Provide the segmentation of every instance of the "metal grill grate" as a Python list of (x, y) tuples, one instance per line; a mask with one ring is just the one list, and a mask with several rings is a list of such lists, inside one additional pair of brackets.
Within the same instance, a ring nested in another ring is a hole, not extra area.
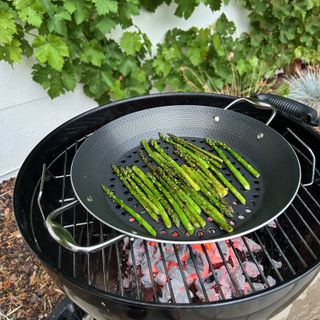
[[(297, 196), (287, 210), (271, 226), (267, 226), (238, 240), (242, 242), (247, 252), (244, 260), (242, 252), (237, 249), (234, 240), (216, 244), (215, 248), (218, 256), (224, 266), (232, 288), (232, 296), (228, 296), (220, 283), (217, 268), (210, 257), (210, 248), (203, 244), (201, 246), (217, 295), (219, 301), (245, 296), (287, 282), (305, 271), (319, 261), (320, 257), (320, 223), (320, 203), (315, 199), (320, 190), (320, 173), (316, 171), (315, 183), (307, 187), (301, 186)], [(126, 239), (97, 252), (88, 254), (76, 254), (68, 251), (52, 242), (52, 247), (57, 248), (50, 253), (58, 268), (68, 275), (89, 285), (126, 298), (157, 303), (169, 303), (173, 304), (181, 302), (177, 297), (171, 281), (167, 281), (168, 291), (170, 297), (164, 302), (163, 294), (154, 278), (154, 262), (148, 248), (149, 243), (142, 241), (146, 260), (146, 268), (150, 278), (150, 287), (144, 286), (141, 277), (141, 267), (137, 262), (139, 258), (134, 248), (134, 239)], [(73, 157), (79, 146), (86, 138), (86, 136), (69, 147), (62, 153), (47, 167), (45, 177), (35, 192), (33, 206), (36, 207), (35, 199), (40, 187), (42, 192), (43, 212), (49, 212), (55, 208), (75, 200), (70, 181), (70, 168)], [(76, 240), (83, 245), (92, 245), (106, 240), (112, 237), (115, 233), (95, 219), (77, 203), (62, 214), (59, 222), (70, 231)], [(196, 250), (192, 245), (185, 246), (196, 274), (194, 281), (198, 283), (198, 288), (203, 294), (203, 300), (197, 299), (190, 289), (183, 262), (179, 252), (181, 245), (171, 245), (176, 259), (176, 266), (179, 271), (186, 294), (187, 300), (183, 303), (207, 303), (211, 301), (207, 288), (196, 261)], [(226, 243), (232, 253), (249, 286), (245, 291), (239, 284), (223, 251)], [(165, 245), (161, 244), (156, 244), (166, 278), (170, 279), (170, 270), (166, 264)], [(295, 147), (298, 154), (303, 168), (311, 168), (311, 163), (303, 151)], [(255, 266), (258, 273), (256, 277), (251, 277), (244, 265), (244, 261), (249, 261)], [(258, 253), (254, 252), (249, 244), (252, 240), (262, 248)], [(41, 237), (37, 235), (39, 231), (35, 228), (34, 233), (39, 243), (41, 243)], [(128, 262), (129, 254), (132, 262)], [(59, 200), (55, 197), (59, 193)], [(129, 281), (129, 285), (124, 282)]]

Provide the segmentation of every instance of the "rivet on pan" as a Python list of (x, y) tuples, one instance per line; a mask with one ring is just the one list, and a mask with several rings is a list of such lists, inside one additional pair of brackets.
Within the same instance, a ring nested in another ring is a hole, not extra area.
[(214, 119), (215, 122), (219, 122), (220, 118), (219, 116), (215, 116)]
[(104, 306), (106, 306), (106, 304), (102, 301), (101, 300), (101, 305)]
[(258, 133), (257, 138), (257, 139), (261, 139), (265, 136), (264, 135), (263, 133)]
[(93, 199), (91, 195), (90, 194), (87, 198), (88, 203), (89, 202), (93, 202)]

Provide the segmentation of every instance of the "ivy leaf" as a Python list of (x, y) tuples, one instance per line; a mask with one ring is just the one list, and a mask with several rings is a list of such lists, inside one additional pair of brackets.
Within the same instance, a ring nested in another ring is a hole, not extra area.
[(136, 32), (125, 32), (122, 37), (120, 41), (120, 47), (129, 55), (134, 55), (138, 52), (139, 52), (142, 46), (142, 42), (140, 34)]
[(187, 55), (191, 62), (193, 66), (197, 66), (201, 63), (203, 59), (203, 55), (200, 49), (201, 48), (195, 47), (190, 47), (187, 51)]
[(216, 33), (212, 36), (212, 40), (213, 46), (218, 56), (222, 57), (226, 55), (225, 50), (221, 43), (220, 36)]
[(61, 81), (61, 73), (57, 71), (49, 66), (43, 66), (39, 64), (37, 64), (32, 67), (33, 68), (32, 77), (33, 75), (33, 80), (37, 82), (46, 90), (48, 94), (52, 99), (60, 95), (65, 93), (64, 84), (63, 86), (63, 81)]
[(126, 1), (121, 1), (120, 5), (119, 5), (118, 20), (121, 26), (125, 28), (132, 26), (132, 16), (134, 15), (138, 15), (140, 11), (140, 4), (139, 0), (124, 0)]
[(32, 45), (35, 50), (35, 56), (39, 61), (41, 63), (48, 63), (52, 68), (56, 70), (61, 71), (64, 64), (64, 57), (69, 57), (69, 52), (68, 47), (64, 41), (60, 37), (50, 34), (47, 36), (40, 35), (33, 41)]
[(17, 32), (14, 15), (12, 13), (5, 11), (0, 11), (0, 45), (8, 44), (12, 41), (13, 37), (13, 35), (17, 33)]
[(145, 10), (149, 11), (150, 12), (155, 12), (155, 11), (157, 8), (159, 6), (165, 1), (161, 0), (151, 0), (153, 1), (147, 0), (140, 0), (141, 4)]
[(115, 80), (111, 88), (110, 89), (111, 97), (113, 100), (117, 100), (125, 98), (124, 97), (124, 92), (121, 87), (121, 81), (119, 80)]
[(96, 99), (99, 99), (107, 93), (108, 93), (110, 89), (113, 85), (114, 80), (112, 75), (112, 71), (109, 69), (105, 70), (100, 68), (99, 69), (95, 67), (89, 66), (82, 75), (81, 77), (81, 81), (85, 84), (86, 91), (92, 96)]
[(30, 45), (28, 41), (24, 39), (21, 39), (21, 46), (23, 54), (27, 56), (27, 57), (31, 57), (33, 53), (33, 49)]
[(220, 10), (221, 6), (222, 0), (205, 0), (205, 4), (210, 6), (210, 7), (213, 11), (217, 11)]
[(104, 17), (97, 17), (96, 21), (94, 26), (104, 35), (109, 32), (115, 27), (117, 23), (116, 20), (109, 18), (111, 17), (106, 16)]
[(117, 1), (111, 0), (92, 0), (92, 1), (95, 5), (98, 15), (104, 15), (110, 13), (117, 13), (118, 11), (118, 5)]
[(78, 25), (85, 21), (91, 14), (91, 8), (90, 3), (89, 3), (85, 0), (64, 0), (65, 2), (65, 7), (68, 12), (74, 16), (74, 20), (76, 23)]
[(13, 3), (16, 9), (17, 9), (18, 15), (21, 20), (30, 24), (36, 27), (41, 27), (39, 26), (43, 23), (42, 22), (43, 15), (45, 11), (39, 0), (14, 0)]
[(64, 9), (65, 8), (60, 7), (53, 15), (52, 17), (48, 19), (48, 29), (50, 32), (54, 32), (59, 34), (61, 35), (65, 35), (67, 31), (66, 25), (66, 21), (71, 21), (71, 16), (69, 12)]
[(215, 24), (215, 26), (216, 32), (222, 35), (228, 35), (228, 34), (232, 35), (236, 29), (234, 22), (228, 20), (225, 14), (223, 13), (217, 20)]
[(85, 43), (83, 49), (81, 57), (81, 61), (88, 63), (91, 63), (92, 65), (100, 67), (105, 59), (105, 56), (104, 51), (102, 47), (97, 40), (94, 39), (90, 41)]
[(6, 61), (11, 64), (15, 62), (17, 62), (21, 61), (22, 55), (21, 43), (16, 39), (13, 39), (9, 45), (3, 46), (5, 47), (0, 46), (0, 60), (2, 60)]
[(198, 6), (201, 1), (199, 0), (175, 0), (175, 1), (178, 5), (177, 10), (176, 8), (175, 15), (176, 15), (185, 19), (188, 19), (192, 14), (196, 6)]
[(61, 78), (65, 88), (66, 88), (67, 91), (73, 91), (75, 88), (77, 83), (76, 72), (75, 68), (73, 66), (69, 65), (68, 67), (64, 67), (64, 68), (61, 73)]

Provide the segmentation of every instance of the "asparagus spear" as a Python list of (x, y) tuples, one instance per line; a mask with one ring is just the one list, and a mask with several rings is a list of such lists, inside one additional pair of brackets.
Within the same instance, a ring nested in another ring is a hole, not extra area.
[(144, 208), (152, 219), (158, 222), (158, 216), (156, 215), (160, 214), (158, 208), (143, 194), (137, 186), (132, 184), (127, 181), (126, 177), (122, 174), (120, 170), (117, 166), (113, 165), (112, 167), (114, 171), (130, 192)]
[[(201, 153), (196, 146), (192, 144), (189, 144), (186, 140), (176, 137), (177, 141), (175, 141), (172, 139), (167, 138), (167, 137), (160, 133), (159, 132), (159, 137), (164, 141), (174, 146), (178, 146), (183, 149), (185, 153), (187, 153), (198, 162), (202, 163), (204, 167), (208, 168), (207, 162), (210, 162), (217, 167), (219, 168), (223, 167), (221, 163), (215, 160), (204, 153)], [(213, 155), (211, 155), (217, 158), (219, 158)], [(199, 149), (202, 150), (200, 147)]]
[(133, 172), (142, 180), (149, 189), (157, 198), (159, 200), (162, 198), (161, 193), (155, 188), (153, 184), (148, 178), (144, 172), (138, 166), (134, 165), (132, 167)]
[(169, 133), (168, 135), (175, 141), (180, 144), (186, 146), (190, 147), (190, 148), (199, 153), (205, 154), (207, 156), (217, 162), (222, 163), (223, 161), (222, 159), (213, 154), (190, 142), (182, 138), (181, 138)]
[(139, 177), (134, 174), (133, 170), (129, 167), (128, 168), (127, 166), (126, 171), (129, 175), (129, 180), (132, 176), (132, 178), (141, 188), (152, 202), (156, 205), (159, 210), (160, 214), (160, 215), (165, 226), (169, 229), (172, 227), (172, 223), (167, 213), (159, 201)]
[(174, 146), (179, 147), (181, 150), (182, 151), (187, 154), (196, 161), (200, 163), (201, 163), (202, 166), (206, 168), (209, 168), (209, 166), (205, 160), (198, 155), (182, 145), (166, 137), (160, 133), (159, 132), (159, 137), (164, 141), (173, 145)]
[(209, 199), (211, 203), (219, 209), (222, 213), (231, 218), (233, 217), (233, 210), (231, 206), (223, 199), (216, 193), (213, 193), (207, 188), (206, 183), (198, 173), (195, 169), (190, 168), (186, 169), (190, 174), (193, 178), (199, 185), (203, 194)]
[(101, 184), (102, 188), (108, 197), (109, 197), (115, 202), (124, 210), (128, 213), (144, 228), (153, 236), (155, 237), (157, 234), (155, 229), (145, 220), (137, 213), (131, 208), (125, 204), (122, 200), (114, 195), (114, 193), (103, 184)]
[(258, 178), (260, 177), (260, 173), (242, 157), (234, 150), (230, 147), (224, 143), (219, 141), (214, 140), (215, 144), (223, 148), (229, 152), (244, 168), (256, 178)]
[(193, 159), (187, 154), (183, 153), (179, 146), (175, 146), (174, 148), (174, 152), (180, 157), (190, 166), (196, 169), (201, 169), (206, 177), (206, 179), (210, 180), (214, 188), (218, 194), (222, 197), (226, 196), (228, 192), (220, 183), (211, 173), (210, 171), (203, 167), (198, 163), (193, 161)]
[(246, 190), (250, 190), (250, 185), (248, 181), (245, 178), (234, 166), (221, 149), (219, 149), (215, 143), (211, 140), (207, 138), (205, 140), (208, 145), (215, 149), (215, 150), (223, 160), (225, 163), (227, 167), (228, 167), (235, 177), (239, 182)]
[[(201, 213), (201, 209), (195, 202), (195, 206), (193, 206), (194, 202), (174, 181), (159, 168), (153, 168), (152, 171), (153, 175), (163, 184), (164, 182), (168, 191), (173, 190), (177, 196), (180, 200), (180, 201), (176, 199), (179, 204), (181, 200), (182, 201), (187, 211), (190, 212), (191, 216), (189, 216), (186, 211), (186, 213), (188, 217), (192, 224), (196, 227), (204, 227), (206, 224), (205, 220), (199, 215)], [(199, 207), (200, 211), (199, 213), (198, 209)], [(198, 224), (195, 224), (195, 220), (196, 222)]]
[[(143, 181), (150, 190), (157, 198), (158, 199), (165, 210), (171, 218), (176, 227), (179, 228), (180, 226), (180, 222), (179, 218), (176, 213), (165, 199), (157, 189), (152, 182), (147, 176), (140, 168), (135, 165), (132, 168), (133, 172)], [(142, 150), (141, 151), (143, 156), (144, 156)]]
[(228, 232), (232, 232), (234, 228), (230, 225), (222, 214), (197, 192), (193, 189), (180, 182), (180, 181), (171, 176), (170, 177), (174, 182), (180, 186), (182, 190), (196, 202), (208, 216), (209, 216), (224, 230)]
[(160, 192), (162, 192), (165, 197), (166, 197), (168, 201), (172, 206), (179, 217), (182, 224), (187, 231), (192, 236), (195, 230), (193, 226), (183, 211), (178, 204), (167, 190), (162, 185), (159, 181), (157, 181), (155, 177), (150, 173), (146, 174), (150, 180), (156, 185)]
[(168, 161), (173, 169), (174, 170), (178, 173), (176, 174), (181, 174), (196, 191), (199, 191), (200, 189), (199, 187), (189, 176), (170, 156), (166, 154), (162, 148), (158, 145), (156, 140), (152, 139), (151, 138), (150, 142), (152, 146), (157, 152), (161, 154), (162, 157)]
[(246, 200), (244, 196), (226, 179), (214, 166), (210, 166), (210, 168), (220, 180), (240, 202), (242, 204), (246, 204)]

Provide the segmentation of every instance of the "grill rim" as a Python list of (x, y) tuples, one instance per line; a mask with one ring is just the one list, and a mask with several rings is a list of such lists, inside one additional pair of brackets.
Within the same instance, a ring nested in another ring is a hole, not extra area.
[[(16, 221), (19, 229), (23, 237), (29, 248), (44, 265), (48, 270), (64, 280), (66, 280), (77, 287), (114, 301), (139, 306), (146, 306), (160, 309), (165, 308), (169, 309), (184, 308), (184, 309), (203, 308), (215, 306), (226, 306), (268, 295), (285, 288), (295, 282), (300, 280), (312, 272), (319, 267), (320, 261), (316, 262), (313, 266), (306, 270), (299, 276), (292, 279), (285, 283), (250, 294), (243, 297), (230, 299), (230, 300), (196, 304), (175, 304), (163, 303), (159, 304), (155, 303), (136, 300), (132, 300), (112, 293), (107, 293), (102, 290), (87, 284), (69, 276), (64, 274), (57, 268), (50, 263), (43, 251), (37, 243), (36, 239), (32, 238), (30, 232), (27, 227), (23, 222), (21, 211), (28, 215), (28, 210), (30, 210), (30, 205), (23, 208), (22, 200), (20, 199), (22, 191), (26, 188), (25, 180), (28, 175), (28, 170), (35, 157), (42, 158), (38, 161), (42, 162), (43, 155), (39, 157), (39, 149), (43, 148), (47, 143), (51, 139), (59, 132), (68, 126), (73, 122), (94, 113), (100, 108), (106, 109), (128, 101), (139, 101), (142, 99), (150, 98), (165, 97), (169, 99), (178, 95), (184, 98), (196, 96), (204, 98), (206, 97), (224, 99), (224, 104), (229, 99), (235, 99), (234, 97), (221, 95), (189, 93), (172, 93), (170, 94), (158, 94), (133, 98), (115, 102), (102, 107), (98, 107), (88, 111), (66, 122), (50, 133), (43, 139), (39, 142), (26, 159), (22, 165), (17, 178), (14, 193), (14, 199), (13, 203)], [(306, 130), (318, 140), (320, 140), (319, 135), (307, 125), (287, 115), (286, 118), (290, 118), (290, 121), (296, 124)], [(61, 146), (59, 145), (55, 154), (60, 153)], [(35, 171), (31, 175), (39, 177), (40, 175), (36, 174)], [(38, 179), (34, 185), (38, 185), (39, 181)], [(217, 102), (213, 105), (222, 105)], [(73, 134), (72, 141), (76, 140)], [(65, 139), (65, 144), (69, 143)], [(26, 200), (30, 202), (30, 198)]]

